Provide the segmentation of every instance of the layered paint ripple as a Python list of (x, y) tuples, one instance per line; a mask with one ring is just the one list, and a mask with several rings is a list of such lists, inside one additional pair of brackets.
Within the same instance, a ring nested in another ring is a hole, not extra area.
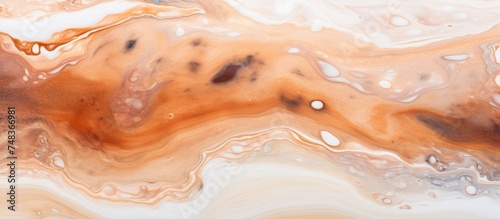
[(4, 1), (0, 2), (0, 185), (3, 203), (0, 212), (1, 218), (164, 218), (173, 219), (386, 218), (498, 218), (500, 213), (500, 2), (483, 0), (395, 1), (283, 0), (219, 0), (97, 1), (91, 0), (59, 1)]

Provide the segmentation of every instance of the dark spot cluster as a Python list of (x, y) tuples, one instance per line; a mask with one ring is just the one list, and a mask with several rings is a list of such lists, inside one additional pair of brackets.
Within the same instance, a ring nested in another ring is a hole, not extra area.
[(136, 39), (131, 39), (133, 40), (128, 40), (125, 45), (125, 52), (129, 52), (135, 48), (137, 41)]
[(242, 66), (241, 64), (236, 64), (230, 63), (232, 64), (228, 64), (221, 69), (212, 79), (212, 82), (217, 84), (218, 83), (228, 82), (229, 81), (233, 79)]
[(449, 140), (457, 142), (482, 142), (495, 145), (496, 146), (500, 146), (500, 125), (492, 120), (488, 123), (480, 124), (474, 117), (458, 118), (444, 118), (442, 119), (430, 114), (420, 114), (415, 116), (417, 120), (438, 134)]
[(244, 63), (245, 65), (249, 65), (254, 61), (254, 57), (252, 55), (248, 55), (245, 60)]
[(287, 106), (293, 108), (298, 107), (301, 103), (302, 99), (303, 98), (299, 96), (293, 97), (288, 97), (282, 94), (281, 96), (280, 94), (280, 101), (283, 103)]
[(447, 138), (453, 139), (458, 138), (460, 137), (455, 129), (449, 124), (439, 119), (429, 115), (418, 115), (416, 118), (422, 123), (431, 129), (435, 132)]
[[(236, 61), (231, 62), (222, 67), (212, 78), (212, 82), (216, 84), (219, 83), (227, 82), (233, 80), (237, 75), (244, 67), (247, 67), (256, 61), (253, 55), (249, 55), (244, 58)], [(250, 77), (250, 81), (255, 81), (257, 78), (257, 73), (254, 71)]]

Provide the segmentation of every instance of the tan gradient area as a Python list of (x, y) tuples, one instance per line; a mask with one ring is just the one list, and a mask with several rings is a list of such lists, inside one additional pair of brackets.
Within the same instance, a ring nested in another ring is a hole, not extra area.
[[(484, 167), (480, 173), (495, 181), (500, 178), (500, 111), (480, 97), (486, 86), (494, 86), (486, 69), (479, 45), (498, 39), (499, 26), (478, 35), (470, 35), (417, 48), (397, 49), (382, 49), (370, 44), (360, 47), (355, 46), (355, 39), (345, 33), (329, 29), (314, 33), (292, 25), (272, 26), (262, 25), (242, 16), (221, 3), (201, 5), (207, 14), (201, 14), (201, 9), (186, 3), (186, 8), (171, 8), (177, 12), (182, 11), (177, 18), (160, 19), (136, 13), (153, 14), (171, 9), (163, 7), (136, 8), (119, 15), (110, 16), (101, 23), (88, 29), (73, 29), (58, 33), (49, 42), (25, 42), (11, 37), (13, 47), (0, 51), (0, 110), (14, 105), (17, 110), (19, 138), (19, 159), (27, 167), (57, 172), (68, 183), (81, 190), (88, 191), (95, 198), (111, 196), (114, 191), (105, 192), (105, 181), (123, 181), (116, 190), (140, 187), (137, 179), (148, 184), (149, 188), (135, 192), (133, 202), (160, 202), (160, 198), (186, 200), (192, 191), (201, 188), (200, 169), (208, 159), (220, 156), (227, 140), (234, 138), (248, 138), (250, 142), (267, 142), (266, 136), (253, 136), (267, 129), (289, 127), (321, 140), (319, 130), (333, 130), (343, 140), (355, 141), (372, 150), (387, 150), (395, 153), (408, 163), (420, 163), (437, 148), (466, 152), (480, 159)], [(381, 70), (393, 67), (400, 73), (392, 85), (405, 89), (410, 81), (432, 84), (432, 74), (443, 78), (443, 84), (424, 91), (415, 101), (405, 103), (392, 100), (387, 90), (364, 93), (347, 84), (329, 81), (316, 63), (321, 60), (333, 63), (342, 73), (363, 72), (369, 75), (361, 80), (361, 86), (376, 87)], [(27, 60), (37, 54), (30, 51), (35, 43), (50, 51), (92, 30), (96, 31), (76, 43), (84, 52), (68, 52), (68, 58), (79, 61), (34, 84), (29, 83), (37, 80), (35, 73), (23, 82), (25, 70), (43, 69), (47, 66), (61, 66), (64, 60), (48, 61), (41, 58), (35, 62)], [(324, 156), (335, 152), (307, 138), (296, 145)], [(347, 215), (280, 215), (268, 218), (351, 218)], [(470, 59), (460, 62), (442, 61), (443, 54), (473, 53)], [(52, 152), (64, 157), (64, 169), (57, 169)], [(182, 37), (174, 36), (178, 24), (191, 32)], [(321, 100), (325, 105), (317, 111), (310, 106), (312, 100)], [(286, 51), (292, 46), (300, 48), (300, 54), (291, 54)], [(209, 18), (211, 27), (203, 27), (201, 18)], [(230, 31), (241, 33), (238, 38), (224, 35)], [(447, 155), (448, 160), (460, 160), (459, 155)], [(499, 88), (488, 89), (493, 93), (500, 94)], [(77, 216), (78, 209), (66, 209)], [(344, 149), (342, 143), (336, 150)], [(2, 32), (2, 38), (10, 38)], [(37, 62), (45, 67), (37, 68)]]
[[(396, 152), (410, 162), (426, 147), (436, 145), (469, 152), (485, 158), (483, 161), (498, 171), (500, 114), (498, 110), (479, 100), (450, 94), (473, 94), (476, 88), (466, 83), (468, 78), (477, 78), (477, 72), (485, 67), (481, 60), (470, 60), (467, 65), (459, 65), (460, 71), (446, 88), (423, 95), (413, 102), (405, 104), (385, 100), (372, 95), (364, 95), (347, 85), (324, 80), (317, 68), (307, 57), (288, 54), (284, 48), (301, 38), (312, 48), (320, 48), (325, 52), (348, 62), (360, 62), (369, 69), (384, 62), (394, 66), (401, 62), (410, 63), (406, 70), (411, 71), (411, 66), (425, 66), (431, 59), (423, 58), (421, 51), (426, 50), (436, 54), (450, 53), (495, 37), (499, 30), (495, 29), (478, 37), (471, 36), (460, 39), (463, 43), (448, 42), (415, 49), (393, 50), (351, 48), (351, 56), (342, 57), (335, 46), (325, 48), (321, 46), (330, 43), (332, 36), (338, 36), (336, 42), (351, 45), (351, 41), (342, 34), (330, 31), (308, 35), (303, 29), (294, 29), (294, 35), (284, 35), (274, 32), (268, 27), (260, 27), (237, 39), (229, 38), (222, 40), (201, 31), (179, 39), (163, 35), (162, 22), (151, 19), (140, 19), (96, 34), (89, 43), (87, 56), (76, 65), (67, 67), (53, 79), (39, 85), (28, 88), (13, 88), (8, 85), (15, 78), (1, 75), (1, 107), (16, 106), (20, 117), (20, 127), (33, 121), (63, 125), (74, 140), (80, 144), (108, 155), (117, 160), (128, 160), (142, 152), (162, 147), (161, 156), (171, 157), (181, 173), (185, 174), (199, 163), (201, 158), (195, 155), (210, 148), (200, 147), (196, 142), (214, 138), (225, 128), (205, 129), (220, 118), (245, 117), (265, 113), (272, 109), (282, 109), (294, 115), (305, 117), (327, 129), (337, 129), (342, 130), (370, 147), (387, 149)], [(212, 83), (213, 77), (231, 62), (242, 66), (233, 78), (223, 83)], [(126, 95), (136, 95), (141, 101), (142, 109), (135, 109), (129, 105), (122, 107)], [(245, 128), (258, 129), (270, 125), (256, 116)], [(309, 103), (317, 98), (326, 104), (322, 110), (313, 110)], [(136, 39), (136, 46), (129, 51), (125, 48), (129, 39)], [(306, 127), (291, 120), (284, 123), (302, 130)], [(256, 40), (251, 34), (267, 36), (268, 40)], [(173, 140), (180, 132), (190, 139)], [(98, 177), (107, 171), (94, 166)], [(76, 145), (66, 145), (64, 150), (77, 150)], [(172, 172), (168, 179), (183, 179)], [(381, 56), (366, 56), (367, 51), (375, 52)], [(139, 78), (135, 83), (129, 80), (136, 73)], [(180, 185), (182, 181), (173, 184)]]

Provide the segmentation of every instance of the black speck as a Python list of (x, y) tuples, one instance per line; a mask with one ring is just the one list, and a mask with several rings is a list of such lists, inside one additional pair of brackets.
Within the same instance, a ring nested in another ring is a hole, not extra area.
[(254, 60), (254, 57), (252, 55), (248, 55), (246, 58), (245, 64), (247, 65), (251, 64)]
[(126, 52), (130, 52), (133, 48), (134, 49), (135, 46), (137, 41), (136, 39), (131, 39), (133, 40), (129, 40), (126, 42), (125, 49)]
[(243, 65), (237, 64), (229, 64), (225, 66), (212, 78), (212, 82), (215, 83), (220, 83), (229, 81), (233, 79), (242, 66)]

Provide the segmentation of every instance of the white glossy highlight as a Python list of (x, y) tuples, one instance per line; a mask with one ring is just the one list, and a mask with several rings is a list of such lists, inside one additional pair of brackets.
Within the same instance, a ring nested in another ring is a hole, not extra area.
[(379, 86), (384, 89), (388, 89), (392, 87), (392, 83), (390, 81), (386, 80), (380, 80), (378, 83)]
[(40, 48), (38, 44), (36, 42), (34, 45), (33, 43), (32, 50), (32, 51), (34, 54), (38, 54), (40, 52)]
[(296, 54), (300, 52), (300, 49), (293, 47), (292, 47), (288, 49), (288, 53), (292, 54)]
[(391, 24), (395, 25), (396, 26), (401, 27), (409, 25), (411, 23), (408, 20), (402, 17), (398, 16), (393, 16), (391, 19)]
[(429, 164), (431, 164), (432, 165), (437, 163), (437, 158), (435, 156), (431, 155), (428, 159)]
[(330, 77), (336, 77), (340, 75), (340, 71), (335, 67), (329, 63), (323, 61), (319, 61), (317, 62), (321, 70), (325, 76)]
[(320, 135), (322, 139), (327, 145), (335, 147), (339, 146), (340, 144), (341, 143), (339, 138), (338, 138), (330, 132), (325, 130), (321, 130), (320, 133)]
[(465, 190), (467, 194), (473, 196), (474, 194), (475, 196), (477, 192), (477, 188), (476, 187), (472, 185), (469, 185), (465, 187)]
[(461, 61), (465, 60), (469, 58), (469, 55), (465, 54), (458, 54), (454, 55), (449, 55), (443, 56), (443, 59), (450, 61)]
[(53, 159), (53, 164), (58, 167), (60, 168), (64, 168), (65, 166), (63, 159), (59, 156), (54, 156)]
[(323, 108), (324, 107), (324, 103), (320, 100), (313, 100), (311, 103), (311, 107), (316, 110), (319, 110)]
[(183, 27), (180, 26), (176, 28), (176, 35), (177, 37), (181, 37), (185, 35), (185, 31)]

